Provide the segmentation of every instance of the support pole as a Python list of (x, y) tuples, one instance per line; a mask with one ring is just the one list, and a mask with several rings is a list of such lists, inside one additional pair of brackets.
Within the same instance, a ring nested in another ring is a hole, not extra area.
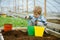
[(35, 0), (34, 1), (34, 8), (35, 6)]
[(24, 0), (22, 0), (22, 14), (23, 12), (23, 4)]
[(46, 0), (44, 0), (44, 15), (46, 18)]
[(28, 0), (27, 1), (27, 16), (28, 14)]
[(21, 0), (18, 0), (18, 15), (19, 13), (19, 1)]
[(16, 12), (16, 0), (15, 1), (15, 14)]
[[(13, 1), (13, 11), (14, 9), (14, 0)], [(14, 11), (13, 12), (14, 14)]]

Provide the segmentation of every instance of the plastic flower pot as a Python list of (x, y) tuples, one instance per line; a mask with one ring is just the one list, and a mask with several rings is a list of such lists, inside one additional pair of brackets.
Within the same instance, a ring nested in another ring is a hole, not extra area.
[(6, 14), (2, 14), (2, 17), (6, 18), (7, 15)]
[(12, 24), (4, 24), (4, 31), (8, 31), (12, 30)]
[(35, 36), (38, 37), (43, 37), (44, 32), (45, 28), (40, 26), (34, 26), (35, 32)]
[(29, 37), (30, 36), (34, 36), (34, 26), (28, 26), (27, 30), (28, 32)]

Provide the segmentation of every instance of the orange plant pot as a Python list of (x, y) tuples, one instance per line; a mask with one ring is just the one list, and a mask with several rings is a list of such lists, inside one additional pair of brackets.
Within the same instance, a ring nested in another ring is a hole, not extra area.
[(4, 31), (8, 31), (12, 30), (12, 24), (4, 24)]

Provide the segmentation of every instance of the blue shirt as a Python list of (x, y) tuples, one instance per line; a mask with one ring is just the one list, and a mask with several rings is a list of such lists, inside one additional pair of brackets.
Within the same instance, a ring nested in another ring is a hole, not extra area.
[(36, 20), (42, 23), (46, 26), (47, 25), (46, 18), (45, 20), (44, 16), (41, 15), (37, 18), (36, 19), (33, 15), (29, 15), (29, 25), (36, 25), (34, 24)]

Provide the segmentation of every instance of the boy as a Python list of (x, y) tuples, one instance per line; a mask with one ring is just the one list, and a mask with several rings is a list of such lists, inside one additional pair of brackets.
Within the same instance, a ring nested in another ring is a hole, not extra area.
[(25, 17), (26, 18), (30, 19), (29, 20), (29, 25), (35, 26), (33, 25), (38, 26), (36, 25), (41, 26), (46, 26), (47, 25), (46, 18), (45, 20), (44, 16), (41, 15), (42, 9), (40, 6), (37, 6), (35, 7), (33, 12), (35, 12), (33, 14)]

